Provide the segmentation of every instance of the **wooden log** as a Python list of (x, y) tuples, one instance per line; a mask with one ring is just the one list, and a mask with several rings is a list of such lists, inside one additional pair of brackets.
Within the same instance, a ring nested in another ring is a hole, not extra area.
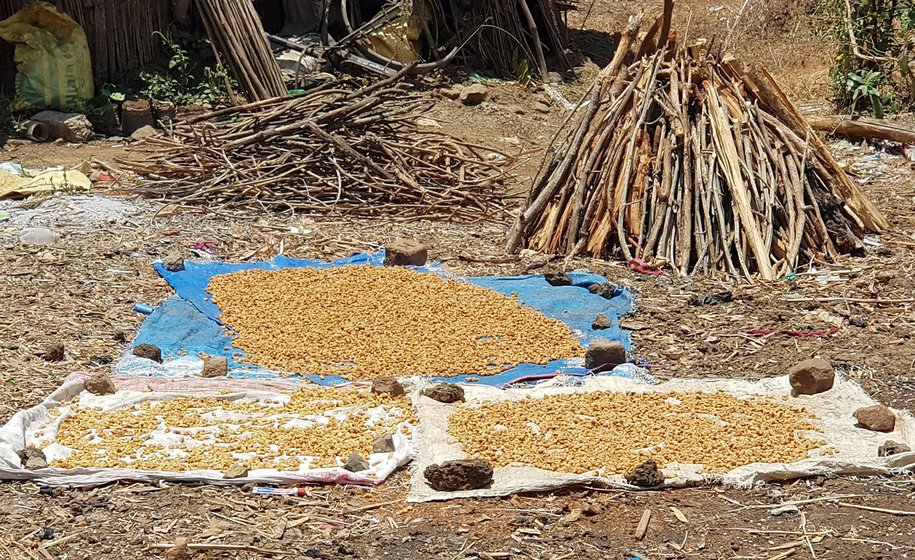
[(910, 144), (915, 144), (915, 128), (900, 123), (863, 117), (853, 117), (837, 115), (816, 115), (807, 117), (807, 121), (814, 130), (857, 140), (882, 140)]

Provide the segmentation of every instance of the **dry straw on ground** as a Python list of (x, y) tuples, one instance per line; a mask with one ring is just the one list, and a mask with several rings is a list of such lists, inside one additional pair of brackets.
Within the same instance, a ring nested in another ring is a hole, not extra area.
[(232, 344), (245, 351), (249, 362), (282, 371), (340, 375), (352, 380), (365, 380), (380, 376), (494, 374), (521, 363), (546, 363), (555, 359), (579, 356), (584, 352), (570, 327), (521, 304), (514, 298), (464, 282), (407, 269), (366, 266), (349, 266), (327, 269), (248, 270), (212, 278), (208, 289), (222, 312), (221, 320), (238, 333)]

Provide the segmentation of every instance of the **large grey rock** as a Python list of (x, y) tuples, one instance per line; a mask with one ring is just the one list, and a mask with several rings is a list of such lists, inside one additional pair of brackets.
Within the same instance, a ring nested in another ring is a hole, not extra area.
[(234, 479), (243, 478), (248, 476), (249, 470), (244, 464), (240, 463), (235, 463), (229, 467), (223, 474), (223, 479)]
[(398, 239), (389, 244), (385, 248), (384, 266), (422, 266), (426, 264), (428, 257), (428, 252), (425, 246), (413, 240), (405, 239)]
[(46, 458), (42, 450), (38, 448), (30, 446), (18, 452), (21, 463), (24, 468), (31, 470), (46, 468), (48, 465)]
[(481, 84), (473, 84), (462, 89), (460, 96), (461, 102), (465, 105), (471, 106), (480, 104), (488, 100), (490, 93), (489, 88)]
[(132, 352), (135, 356), (152, 360), (158, 363), (162, 363), (162, 356), (161, 349), (154, 345), (145, 343), (136, 346)]
[(185, 268), (184, 258), (182, 257), (181, 253), (177, 252), (173, 252), (166, 256), (163, 262), (166, 270), (173, 272), (178, 272), (184, 270)]
[(630, 472), (625, 475), (625, 479), (627, 483), (640, 487), (649, 488), (659, 486), (664, 483), (664, 475), (659, 471), (656, 461), (649, 459), (637, 466)]
[(357, 453), (352, 453), (344, 466), (345, 469), (351, 472), (358, 472), (367, 470), (369, 466), (368, 462), (363, 458), (361, 454)]
[(592, 323), (592, 330), (601, 330), (606, 329), (612, 327), (612, 320), (604, 314), (600, 312), (595, 318)]
[(567, 286), (572, 285), (573, 281), (565, 272), (548, 272), (543, 274), (545, 279), (551, 286)]
[(461, 386), (445, 383), (439, 383), (423, 390), (422, 395), (443, 403), (451, 403), (464, 401), (464, 390)]
[(405, 390), (402, 384), (397, 381), (395, 377), (388, 377), (375, 379), (372, 384), (371, 391), (373, 393), (387, 395), (393, 397), (397, 397), (405, 395)]
[(87, 142), (93, 139), (94, 131), (91, 123), (86, 116), (78, 113), (64, 113), (50, 110), (46, 110), (33, 115), (30, 120), (41, 124), (50, 138), (59, 138), (67, 142), (80, 143)]
[(390, 453), (396, 450), (393, 437), (391, 434), (387, 434), (376, 439), (373, 443), (372, 453)]
[(617, 289), (616, 285), (609, 283), (593, 283), (588, 288), (589, 291), (606, 299), (612, 299), (616, 295)]
[(878, 448), (878, 457), (888, 457), (894, 455), (911, 452), (911, 447), (903, 443), (888, 440)]
[(203, 362), (202, 377), (207, 378), (225, 377), (228, 373), (228, 367), (227, 358), (224, 356), (206, 356)]
[(461, 84), (456, 84), (448, 88), (444, 88), (439, 91), (445, 97), (449, 99), (455, 100), (459, 99), (464, 88)]
[(118, 391), (116, 386), (108, 374), (104, 372), (99, 372), (92, 375), (85, 383), (85, 389), (96, 395), (105, 395), (114, 394)]
[(156, 128), (150, 125), (145, 125), (131, 133), (130, 136), (131, 139), (137, 141), (141, 141), (156, 135), (159, 133)]

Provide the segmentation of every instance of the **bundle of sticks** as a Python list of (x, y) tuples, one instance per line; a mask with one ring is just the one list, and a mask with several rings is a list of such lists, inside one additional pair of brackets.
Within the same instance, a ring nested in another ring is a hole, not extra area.
[(455, 0), (389, 0), (383, 8), (366, 21), (361, 18), (359, 1), (340, 0), (344, 24), (348, 33), (337, 45), (351, 44), (366, 57), (375, 62), (397, 69), (404, 64), (384, 57), (370, 48), (370, 36), (394, 23), (421, 22), (423, 52), (431, 61), (416, 67), (416, 73), (425, 73), (443, 66), (459, 55), (476, 68), (486, 69), (511, 80), (537, 75), (547, 81), (550, 67), (560, 70), (572, 68), (568, 47), (569, 43), (566, 23), (562, 12), (573, 7), (571, 3), (560, 0), (522, 0), (507, 2), (503, 0), (481, 0), (465, 5)]
[[(500, 0), (484, 0), (472, 10), (460, 17), (454, 17), (460, 35), (466, 37), (476, 35), (473, 42), (472, 55), (476, 61), (506, 77), (517, 78), (523, 69), (518, 67), (521, 60), (529, 61), (532, 75), (535, 66), (543, 79), (547, 80), (548, 56), (559, 62), (563, 69), (572, 67), (567, 54), (568, 45), (567, 28), (561, 13), (562, 4), (555, 0), (520, 0), (516, 2), (507, 2)], [(454, 2), (450, 4), (454, 11)]]
[(765, 70), (744, 65), (728, 57), (715, 58), (697, 48), (678, 48), (670, 29), (671, 1), (667, 1), (664, 13), (638, 41), (639, 18), (633, 18), (621, 38), (613, 60), (603, 69), (559, 138), (567, 134), (562, 144), (549, 155), (509, 235), (508, 249), (513, 252), (523, 245), (543, 251), (593, 257), (656, 260), (682, 275), (720, 270), (739, 276), (773, 279), (807, 262), (863, 251), (862, 234), (887, 227), (885, 219), (848, 178), (807, 123)]
[(393, 78), (353, 91), (345, 90), (342, 82), (331, 82), (300, 96), (270, 99), (241, 106), (225, 108), (179, 122), (166, 134), (147, 139), (142, 156), (120, 161), (124, 168), (145, 178), (134, 191), (185, 205), (203, 205), (212, 208), (256, 206), (279, 210), (341, 213), (454, 220), (481, 220), (503, 211), (497, 191), (506, 174), (507, 156), (430, 131), (416, 123), (429, 103)]
[(462, 40), (473, 36), (468, 53), (469, 60), (508, 78), (518, 78), (525, 70), (520, 63), (527, 60), (530, 74), (539, 73), (541, 78), (546, 80), (550, 61), (555, 60), (558, 64), (557, 69), (567, 69), (573, 67), (568, 55), (568, 40), (567, 27), (561, 12), (568, 4), (555, 0), (519, 0), (515, 2), (506, 2), (502, 0), (484, 0), (474, 3), (470, 10), (462, 10), (459, 3), (452, 0), (443, 3), (448, 4), (458, 35)]
[(257, 101), (284, 95), (287, 91), (278, 65), (268, 42), (259, 16), (250, 0), (197, 0), (197, 6), (208, 36), (217, 50), (217, 57), (224, 60), (250, 101)]

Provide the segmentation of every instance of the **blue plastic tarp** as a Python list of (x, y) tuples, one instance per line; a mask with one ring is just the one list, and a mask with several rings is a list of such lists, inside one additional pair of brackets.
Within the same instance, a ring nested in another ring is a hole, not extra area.
[[(279, 375), (274, 372), (245, 363), (243, 352), (231, 346), (232, 332), (218, 322), (219, 308), (210, 301), (206, 289), (212, 276), (252, 269), (278, 270), (283, 268), (308, 267), (328, 268), (358, 264), (381, 265), (383, 254), (360, 254), (330, 262), (279, 257), (268, 261), (245, 263), (203, 262), (186, 262), (184, 271), (167, 271), (162, 263), (155, 263), (154, 268), (174, 289), (176, 294), (153, 311), (139, 331), (135, 344), (149, 343), (161, 347), (164, 358), (203, 352), (209, 355), (220, 355), (228, 357), (231, 376), (257, 378)], [(611, 300), (588, 292), (587, 286), (608, 281), (603, 277), (595, 274), (571, 273), (573, 284), (569, 286), (550, 286), (541, 274), (510, 277), (470, 277), (462, 280), (508, 295), (516, 295), (520, 302), (539, 311), (545, 316), (561, 320), (572, 328), (585, 345), (599, 339), (620, 341), (628, 350), (630, 346), (629, 334), (619, 328), (619, 318), (632, 309), (632, 293), (618, 288)], [(581, 358), (554, 360), (546, 365), (523, 364), (492, 376), (473, 375), (481, 384), (502, 385), (526, 378), (548, 377), (559, 373), (577, 375), (587, 373)], [(338, 376), (320, 376), (304, 372), (281, 372), (284, 376), (299, 373), (320, 384), (331, 385), (346, 381)], [(594, 331), (591, 326), (593, 320), (600, 312), (611, 318), (611, 328)], [(433, 263), (417, 271), (448, 275), (440, 264)], [(438, 377), (433, 379), (453, 382), (464, 381), (467, 375), (452, 377)]]

